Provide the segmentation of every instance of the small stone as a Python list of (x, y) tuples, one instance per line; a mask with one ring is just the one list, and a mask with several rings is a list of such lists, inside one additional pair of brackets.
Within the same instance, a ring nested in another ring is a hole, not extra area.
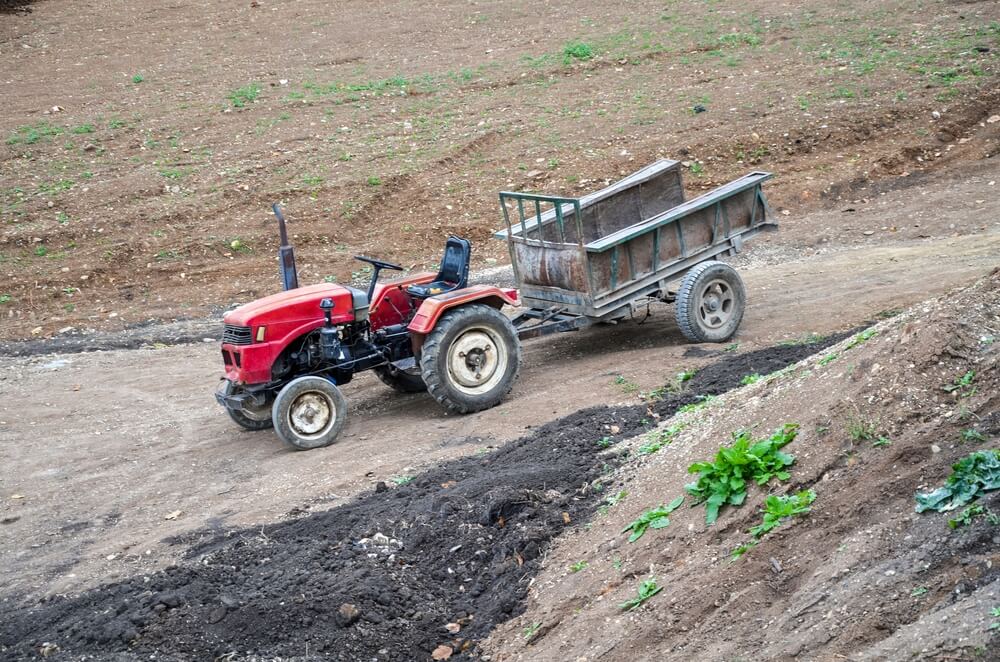
[(437, 661), (448, 660), (452, 655), (454, 651), (450, 646), (445, 645), (441, 645), (433, 650), (432, 655), (432, 659)]
[(30, 333), (33, 335), (38, 335), (42, 333), (42, 328), (43, 327), (40, 326), (33, 328)]
[(445, 630), (452, 634), (456, 634), (460, 632), (461, 626), (457, 623), (452, 622), (445, 625)]
[(207, 620), (209, 624), (214, 624), (218, 623), (224, 619), (227, 614), (227, 608), (224, 606), (219, 606), (212, 610), (209, 615)]
[(863, 232), (863, 234), (866, 236), (872, 236), (875, 232), (872, 230), (868, 230)]
[(357, 621), (361, 614), (360, 610), (353, 604), (349, 603), (345, 603), (340, 606), (336, 615), (336, 622), (342, 627), (348, 627)]
[(932, 453), (939, 453), (941, 452), (941, 448), (937, 444), (933, 444), (932, 443), (931, 448)]
[(1000, 115), (992, 115), (985, 121), (990, 124), (1000, 122)]

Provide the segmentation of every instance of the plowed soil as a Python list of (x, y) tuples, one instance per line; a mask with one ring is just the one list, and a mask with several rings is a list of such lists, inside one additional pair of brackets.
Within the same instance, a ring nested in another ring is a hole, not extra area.
[(154, 652), (158, 659), (216, 658), (221, 655), (310, 658), (342, 660), (377, 659), (404, 661), (425, 658), (443, 644), (461, 653), (499, 624), (520, 612), (532, 578), (539, 569), (550, 541), (567, 527), (587, 520), (611, 486), (607, 477), (623, 456), (605, 446), (654, 427), (658, 419), (671, 416), (679, 406), (738, 387), (745, 374), (774, 372), (839, 340), (835, 337), (817, 343), (782, 346), (726, 358), (698, 372), (682, 391), (644, 405), (591, 408), (552, 422), (494, 452), (445, 463), (392, 490), (383, 483), (353, 503), (285, 523), (245, 530), (197, 532), (184, 564), (95, 589), (73, 599), (51, 598), (36, 606), (6, 595), (0, 615), (0, 650), (12, 659), (32, 659), (47, 643), (58, 645), (63, 657), (127, 652), (139, 660)]

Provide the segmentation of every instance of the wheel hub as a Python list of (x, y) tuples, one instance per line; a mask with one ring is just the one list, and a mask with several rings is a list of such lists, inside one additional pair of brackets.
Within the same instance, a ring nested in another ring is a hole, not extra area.
[(486, 329), (472, 329), (464, 333), (455, 340), (449, 351), (448, 368), (456, 385), (471, 393), (487, 390), (501, 377), (505, 367), (503, 355), (498, 343)]
[(717, 279), (709, 282), (702, 291), (698, 308), (698, 315), (700, 323), (708, 329), (717, 329), (728, 323), (734, 313), (735, 307), (734, 303), (735, 299), (732, 288), (723, 279)]
[(305, 435), (313, 435), (325, 429), (330, 423), (334, 417), (334, 411), (331, 403), (319, 393), (305, 393), (295, 400), (289, 410), (289, 417), (291, 425), (298, 433)]

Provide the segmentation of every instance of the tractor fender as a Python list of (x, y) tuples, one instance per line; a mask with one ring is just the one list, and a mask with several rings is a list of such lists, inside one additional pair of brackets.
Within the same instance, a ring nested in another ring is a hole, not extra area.
[(472, 303), (484, 303), (500, 310), (504, 305), (519, 306), (517, 290), (512, 288), (501, 288), (489, 285), (476, 285), (430, 297), (424, 300), (407, 327), (410, 333), (415, 355), (419, 355), (425, 336), (433, 330), (441, 316), (449, 309)]

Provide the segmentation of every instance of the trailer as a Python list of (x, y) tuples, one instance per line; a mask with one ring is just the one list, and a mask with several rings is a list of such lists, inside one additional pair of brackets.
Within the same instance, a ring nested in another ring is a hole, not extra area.
[(677, 322), (683, 334), (694, 342), (724, 342), (733, 336), (742, 320), (746, 300), (745, 289), (737, 271), (717, 258), (738, 253), (745, 242), (760, 232), (778, 228), (761, 187), (773, 174), (755, 171), (685, 202), (680, 162), (662, 159), (599, 191), (578, 198), (505, 191), (498, 194), (506, 228), (494, 234), (507, 242), (514, 276), (524, 310), (512, 320), (521, 340), (624, 318), (653, 299), (677, 305)]

